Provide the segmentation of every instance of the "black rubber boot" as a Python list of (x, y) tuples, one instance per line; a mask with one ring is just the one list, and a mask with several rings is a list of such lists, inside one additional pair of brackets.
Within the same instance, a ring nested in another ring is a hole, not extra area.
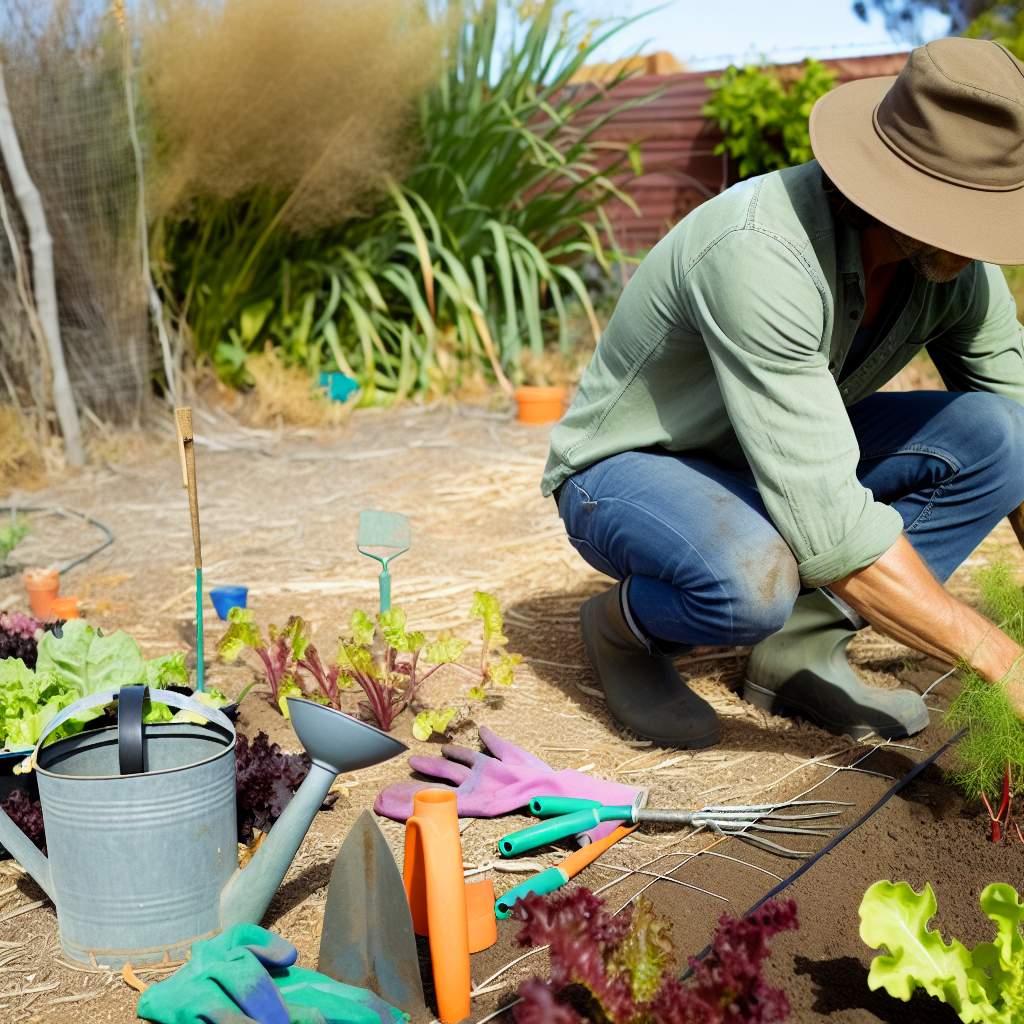
[(588, 600), (581, 607), (581, 628), (586, 651), (606, 697), (609, 710), (620, 723), (632, 731), (661, 745), (690, 749), (708, 747), (720, 741), (720, 729), (717, 717), (712, 707), (688, 688), (677, 672), (669, 656), (651, 653), (646, 644), (638, 638), (630, 626), (623, 608), (623, 590), (627, 583), (620, 584)]
[(855, 632), (846, 616), (819, 590), (799, 597), (784, 628), (752, 647), (742, 698), (769, 712), (807, 718), (830, 732), (862, 738), (873, 733), (889, 740), (915, 734), (929, 725), (929, 714), (920, 695), (907, 689), (891, 690), (869, 686), (854, 673), (847, 660), (846, 649)]

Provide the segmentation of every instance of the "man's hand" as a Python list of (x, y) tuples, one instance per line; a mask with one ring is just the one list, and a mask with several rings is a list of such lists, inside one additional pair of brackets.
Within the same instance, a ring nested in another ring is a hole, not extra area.
[(873, 564), (829, 585), (830, 589), (880, 631), (914, 648), (950, 664), (963, 659), (991, 682), (998, 682), (1013, 670), (1012, 682), (1007, 682), (1007, 694), (1024, 719), (1024, 649), (986, 618), (952, 596), (933, 575), (905, 536), (901, 535), (895, 544)]

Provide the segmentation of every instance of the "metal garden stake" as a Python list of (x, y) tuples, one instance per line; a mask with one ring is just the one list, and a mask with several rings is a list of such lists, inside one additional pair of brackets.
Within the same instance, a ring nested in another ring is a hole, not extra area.
[(374, 510), (365, 510), (360, 513), (357, 546), (360, 553), (380, 563), (382, 568), (379, 578), (380, 612), (390, 611), (391, 606), (391, 578), (388, 566), (392, 560), (407, 551), (411, 545), (411, 529), (407, 517), (401, 514)]

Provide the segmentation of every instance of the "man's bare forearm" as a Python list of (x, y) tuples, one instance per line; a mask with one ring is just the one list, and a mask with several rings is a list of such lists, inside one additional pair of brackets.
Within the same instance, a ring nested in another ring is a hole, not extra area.
[(1002, 680), (1024, 653), (1024, 649), (986, 618), (948, 593), (934, 576), (906, 538), (901, 535), (897, 542), (873, 564), (829, 585), (830, 589), (880, 631), (915, 649), (949, 663), (964, 660), (990, 681)]

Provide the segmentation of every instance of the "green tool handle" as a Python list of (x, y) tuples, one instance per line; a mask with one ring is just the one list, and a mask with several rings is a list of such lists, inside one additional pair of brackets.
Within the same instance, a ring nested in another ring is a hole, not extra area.
[(379, 604), (381, 614), (391, 610), (391, 576), (386, 562), (383, 562), (383, 568), (379, 578), (379, 593), (380, 597)]
[(569, 877), (556, 865), (541, 872), (510, 890), (498, 899), (495, 903), (495, 915), (498, 920), (505, 920), (510, 916), (516, 901), (532, 894), (544, 895), (554, 891), (568, 883)]
[(196, 635), (197, 657), (196, 691), (204, 693), (204, 639), (203, 616), (203, 583), (202, 568), (196, 567)]
[(544, 818), (567, 814), (586, 809), (604, 806), (598, 801), (586, 799), (554, 796), (540, 796), (532, 799), (529, 805), (530, 812), (535, 816)]
[(498, 844), (499, 851), (503, 857), (510, 857), (588, 830), (603, 822), (619, 820), (633, 822), (633, 809), (631, 805), (607, 807), (598, 805), (546, 820), (503, 837)]

